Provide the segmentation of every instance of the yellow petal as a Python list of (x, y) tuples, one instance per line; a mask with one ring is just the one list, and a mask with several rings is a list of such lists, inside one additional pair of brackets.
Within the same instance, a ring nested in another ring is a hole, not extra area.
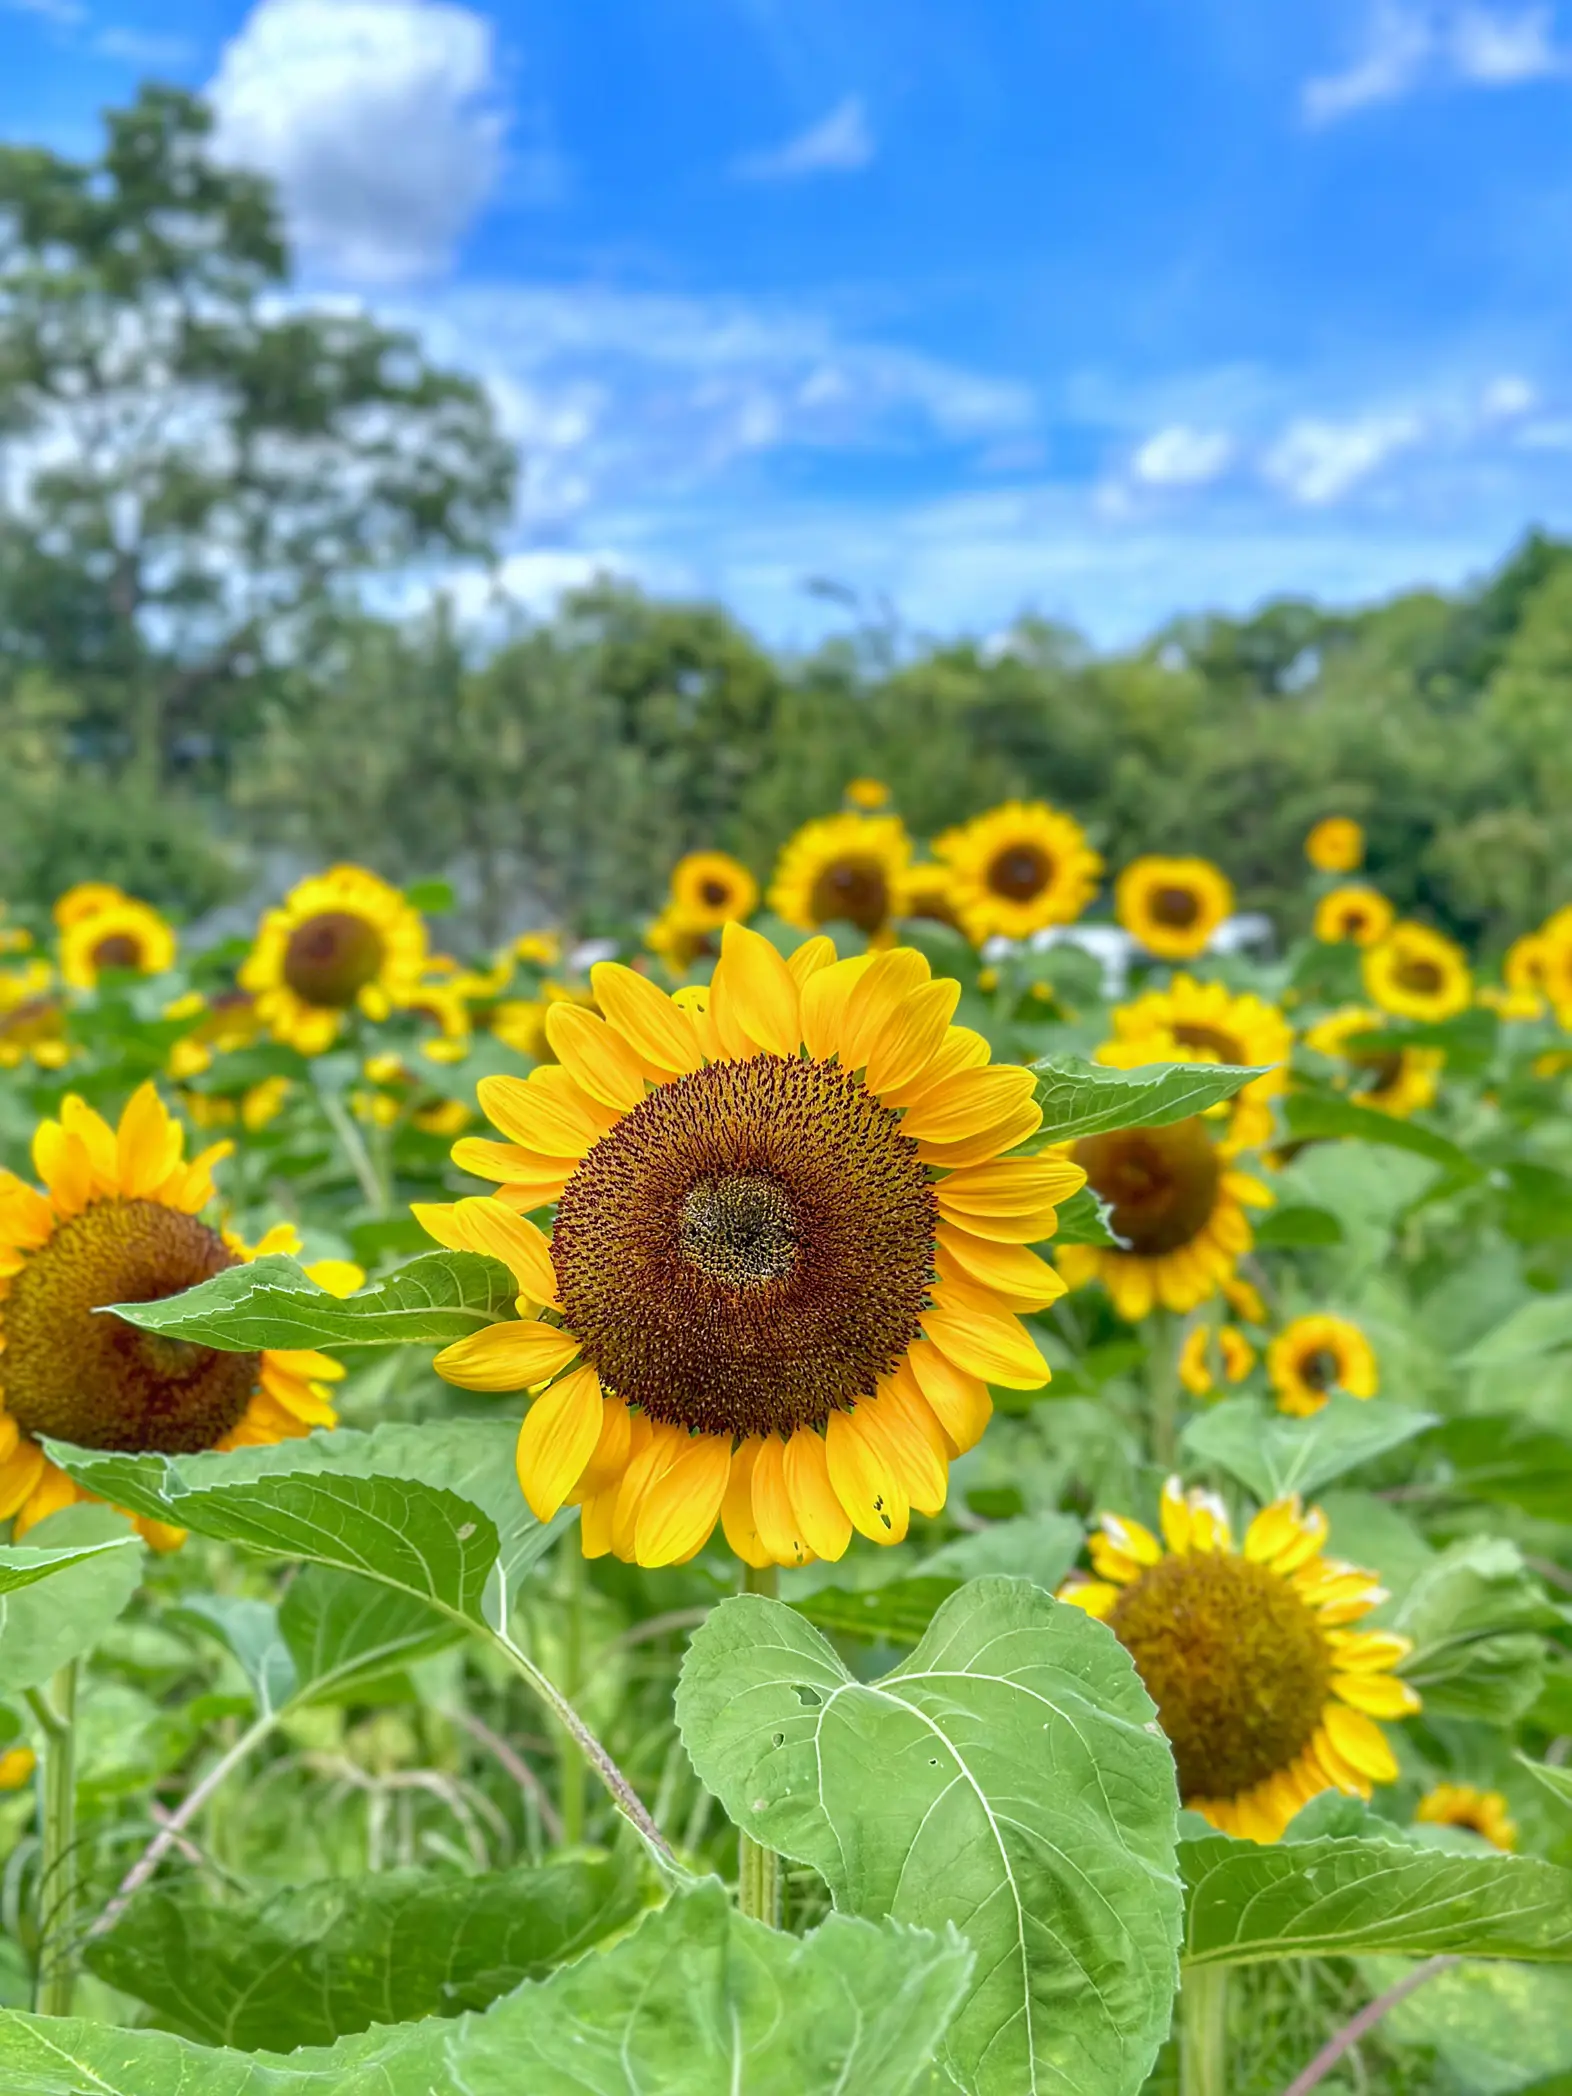
[(584, 1500), (596, 1497), (619, 1484), (631, 1457), (633, 1442), (631, 1414), (621, 1397), (603, 1395), (600, 1427), (595, 1447), (572, 1496)]
[(809, 1427), (798, 1428), (786, 1444), (783, 1459), (784, 1478), (797, 1529), (815, 1557), (834, 1563), (843, 1556), (852, 1536), (852, 1524), (831, 1482), (824, 1436)]
[(533, 1402), (521, 1425), (516, 1452), (517, 1475), (524, 1497), (538, 1520), (549, 1523), (574, 1491), (593, 1454), (599, 1437), (603, 1411), (599, 1384), (594, 1370), (585, 1367), (563, 1377)]
[(35, 1165), (48, 1190), (55, 1211), (65, 1218), (81, 1212), (94, 1199), (96, 1180), (90, 1155), (82, 1139), (67, 1132), (58, 1122), (44, 1121), (35, 1130), (32, 1148)]
[(984, 1036), (968, 1028), (950, 1026), (930, 1061), (910, 1080), (883, 1093), (884, 1103), (899, 1108), (918, 1104), (935, 1088), (960, 1072), (989, 1064), (992, 1052), (991, 1045)]
[(946, 1501), (948, 1486), (948, 1459), (937, 1421), (918, 1391), (905, 1388), (898, 1378), (891, 1378), (882, 1384), (875, 1398), (858, 1400), (857, 1412), (866, 1435), (879, 1442), (901, 1479), (911, 1506), (928, 1517), (940, 1513)]
[(1189, 1553), (1191, 1534), (1191, 1511), (1178, 1476), (1170, 1476), (1165, 1482), (1160, 1496), (1159, 1513), (1163, 1538), (1172, 1554), (1183, 1556)]
[(508, 1138), (530, 1152), (549, 1158), (580, 1159), (604, 1132), (582, 1095), (544, 1084), (545, 1070), (536, 1070), (526, 1081), (504, 1076), (482, 1077), (477, 1086), (478, 1101), (487, 1118)]
[(924, 984), (900, 1002), (875, 1037), (868, 1051), (866, 1074), (867, 1088), (878, 1097), (914, 1081), (932, 1062), (944, 1040), (960, 994), (960, 984), (946, 979)]
[(641, 1062), (645, 1075), (658, 1081), (696, 1072), (703, 1060), (696, 1031), (687, 1015), (649, 979), (618, 963), (602, 962), (591, 968), (591, 984), (596, 1000), (612, 1026), (623, 1036)]
[(947, 1305), (940, 1299), (921, 1315), (924, 1333), (952, 1363), (964, 1371), (1000, 1387), (1030, 1390), (1041, 1388), (1050, 1380), (1050, 1370), (1039, 1349), (1012, 1315), (990, 1315), (964, 1304)]
[(855, 983), (845, 1005), (836, 1048), (842, 1065), (850, 1069), (863, 1068), (875, 1041), (903, 1000), (929, 978), (930, 970), (926, 957), (915, 949), (898, 947), (879, 954)]
[(79, 1502), (86, 1495), (65, 1473), (46, 1461), (30, 1495), (14, 1517), (13, 1540), (20, 1540), (36, 1525), (51, 1515)]
[(1403, 1634), (1382, 1630), (1357, 1631), (1333, 1630), (1326, 1634), (1338, 1670), (1349, 1672), (1385, 1671), (1399, 1664), (1413, 1650), (1413, 1641)]
[(304, 1269), (310, 1279), (325, 1292), (342, 1299), (352, 1296), (364, 1286), (367, 1277), (364, 1269), (352, 1260), (324, 1259), (313, 1262)]
[(917, 1157), (930, 1165), (952, 1170), (1000, 1158), (1034, 1134), (1041, 1125), (1042, 1112), (1035, 1099), (1027, 1098), (1012, 1107), (1005, 1116), (972, 1135), (954, 1141), (942, 1141), (925, 1137), (918, 1140)]
[(1137, 1520), (1104, 1511), (1098, 1518), (1101, 1532), (1116, 1550), (1139, 1566), (1150, 1567), (1162, 1561), (1163, 1551), (1157, 1537)]
[(729, 1439), (702, 1434), (691, 1437), (642, 1497), (635, 1533), (635, 1555), (637, 1563), (652, 1568), (678, 1563), (694, 1554), (710, 1536), (720, 1515), (730, 1475), (731, 1457)]
[(147, 1198), (156, 1192), (180, 1160), (183, 1144), (181, 1127), (170, 1119), (150, 1080), (138, 1088), (122, 1113), (117, 1136), (117, 1183), (124, 1198)]
[(881, 1442), (868, 1433), (859, 1410), (832, 1412), (826, 1430), (826, 1450), (829, 1475), (838, 1498), (857, 1530), (875, 1543), (892, 1544), (904, 1540), (909, 1524), (909, 1507), (904, 1482)]
[(1421, 1698), (1407, 1683), (1388, 1673), (1376, 1672), (1333, 1673), (1330, 1684), (1333, 1693), (1353, 1708), (1374, 1718), (1391, 1720), (1411, 1715), (1420, 1708)]
[(547, 1005), (544, 1024), (547, 1042), (583, 1092), (619, 1113), (631, 1111), (645, 1096), (644, 1070), (630, 1045), (603, 1019), (571, 1001), (560, 1000)]
[(951, 1143), (973, 1136), (1010, 1115), (1022, 1101), (1032, 1099), (1038, 1078), (1031, 1070), (1005, 1065), (965, 1071), (928, 1093), (918, 1104), (904, 1110), (902, 1132), (922, 1140)]
[(567, 1331), (531, 1320), (495, 1324), (452, 1344), (436, 1355), (433, 1365), (440, 1377), (462, 1388), (485, 1391), (523, 1390), (544, 1382), (578, 1357), (581, 1343)]
[(1036, 1312), (1060, 1298), (1066, 1291), (1065, 1280), (1045, 1260), (1022, 1245), (1002, 1244), (973, 1236), (951, 1223), (941, 1222), (937, 1231), (938, 1269), (941, 1277), (959, 1279), (997, 1299), (992, 1307)]
[(836, 961), (836, 952), (833, 940), (827, 934), (816, 934), (803, 941), (788, 958), (787, 965), (794, 981), (800, 990), (813, 975)]
[(773, 1562), (760, 1537), (752, 1505), (752, 1487), (754, 1467), (762, 1443), (756, 1438), (742, 1443), (733, 1454), (729, 1478), (721, 1510), (722, 1527), (729, 1547), (746, 1564), (760, 1570)]
[(801, 1044), (800, 992), (783, 957), (769, 941), (736, 920), (726, 923), (721, 939), (725, 997), (747, 1037), (758, 1046), (781, 1057), (795, 1056)]
[(671, 1424), (652, 1425), (642, 1413), (634, 1416), (634, 1450), (618, 1491), (613, 1518), (611, 1548), (625, 1562), (633, 1562), (637, 1522), (644, 1496), (689, 1439), (684, 1430)]
[(1055, 1598), (1081, 1609), (1098, 1620), (1106, 1620), (1120, 1599), (1120, 1588), (1105, 1582), (1076, 1577), (1061, 1587)]
[(29, 1440), (20, 1440), (0, 1465), (0, 1521), (14, 1516), (35, 1490), (46, 1467), (46, 1460), (41, 1449)]
[(518, 1281), (522, 1294), (535, 1304), (557, 1306), (556, 1277), (548, 1237), (532, 1222), (491, 1197), (471, 1197), (456, 1203), (450, 1228), (462, 1247), (502, 1261)]
[(928, 1341), (919, 1340), (909, 1348), (906, 1361), (951, 1447), (952, 1456), (963, 1454), (978, 1442), (992, 1417), (993, 1403), (985, 1381), (959, 1368)]
[(1386, 1738), (1371, 1718), (1340, 1703), (1329, 1703), (1323, 1713), (1323, 1726), (1337, 1753), (1362, 1776), (1375, 1783), (1392, 1783), (1398, 1778), (1398, 1767)]
[(787, 1565), (809, 1563), (813, 1552), (800, 1528), (785, 1477), (785, 1446), (777, 1435), (771, 1434), (762, 1439), (752, 1470), (752, 1500), (754, 1520), (761, 1544), (770, 1562)]
[(1006, 1243), (1034, 1243), (1052, 1235), (1057, 1223), (1055, 1209), (1085, 1185), (1085, 1172), (1065, 1159), (1000, 1160), (951, 1171), (934, 1189), (941, 1215), (958, 1223), (973, 1236)]
[(873, 963), (873, 957), (863, 954), (822, 967), (814, 972), (801, 991), (802, 1040), (814, 1060), (827, 1060), (837, 1053), (847, 1003), (856, 984)]

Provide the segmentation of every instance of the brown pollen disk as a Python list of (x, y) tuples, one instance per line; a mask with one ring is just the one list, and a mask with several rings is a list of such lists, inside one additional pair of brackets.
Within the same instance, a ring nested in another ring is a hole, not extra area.
[(108, 935), (93, 948), (92, 957), (95, 967), (102, 969), (136, 969), (140, 964), (142, 956), (140, 944), (131, 934), (122, 932)]
[(360, 990), (376, 978), (384, 959), (385, 945), (376, 927), (358, 914), (347, 911), (326, 911), (308, 918), (293, 930), (286, 945), (282, 969), (285, 984), (307, 1004), (322, 1008), (344, 1009), (353, 1003)]
[(1443, 985), (1442, 970), (1432, 961), (1421, 959), (1409, 959), (1400, 963), (1394, 971), (1396, 979), (1402, 988), (1423, 995), (1435, 994)]
[(643, 1408), (652, 1419), (726, 1437), (793, 1431), (871, 1394), (917, 1336), (934, 1272), (937, 1208), (929, 1177), (898, 1117), (837, 1065), (764, 1056), (708, 1066), (652, 1092), (589, 1151), (563, 1192), (551, 1242), (565, 1322), (608, 1390)]
[(811, 890), (810, 909), (816, 923), (849, 922), (867, 934), (877, 930), (888, 920), (891, 908), (889, 887), (883, 866), (876, 859), (855, 857), (836, 860), (822, 869)]
[(212, 1447), (243, 1415), (258, 1383), (259, 1355), (222, 1351), (146, 1332), (101, 1311), (106, 1304), (163, 1300), (239, 1263), (217, 1234), (194, 1218), (153, 1201), (111, 1197), (62, 1223), (13, 1279), (4, 1310), (5, 1348), (0, 1360), (6, 1408), (24, 1432), (102, 1449), (188, 1453)]
[(1143, 1256), (1159, 1256), (1191, 1243), (1215, 1211), (1221, 1175), (1219, 1155), (1198, 1116), (1165, 1126), (1124, 1130), (1084, 1138), (1074, 1145), (1073, 1158), (1087, 1173), (1090, 1186), (1111, 1206), (1113, 1230)]
[(700, 893), (702, 901), (710, 908), (719, 908), (729, 901), (731, 892), (729, 886), (718, 879), (711, 877), (701, 882)]
[(1149, 904), (1152, 916), (1159, 924), (1178, 929), (1185, 929), (1195, 924), (1200, 914), (1200, 899), (1192, 888), (1168, 885), (1159, 887), (1151, 893)]
[(1182, 1799), (1225, 1799), (1240, 1795), (1296, 1760), (1318, 1728), (1330, 1687), (1331, 1656), (1318, 1622), (1290, 1585), (1268, 1569), (1230, 1553), (1163, 1558), (1120, 1596), (1107, 1620), (1135, 1662), (1174, 1751)]
[(1333, 1351), (1325, 1347), (1318, 1347), (1296, 1362), (1296, 1371), (1301, 1381), (1312, 1390), (1325, 1393), (1341, 1379), (1341, 1362)]
[(1238, 1064), (1246, 1060), (1238, 1040), (1217, 1029), (1201, 1024), (1185, 1024), (1173, 1027), (1174, 1040), (1200, 1052), (1214, 1054), (1221, 1063)]
[(1009, 901), (1024, 902), (1034, 899), (1048, 886), (1055, 872), (1054, 862), (1045, 852), (1032, 845), (1018, 844), (1001, 851), (988, 866), (987, 882), (992, 891)]

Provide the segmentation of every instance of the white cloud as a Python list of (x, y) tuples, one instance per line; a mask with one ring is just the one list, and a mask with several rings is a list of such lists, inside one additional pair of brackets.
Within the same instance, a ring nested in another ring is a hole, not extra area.
[(218, 149), (234, 162), (262, 169), (277, 179), (293, 235), (311, 260), (322, 268), (359, 281), (397, 281), (440, 271), (501, 173), (504, 118), (496, 105), (492, 26), (478, 13), (448, 0), (261, 0), (226, 48), (208, 91), (218, 113)]
[(1157, 431), (1136, 452), (1132, 461), (1132, 474), (1138, 480), (1154, 486), (1195, 486), (1216, 479), (1229, 465), (1234, 453), (1233, 439), (1224, 431), (1199, 429), (1185, 424), (1174, 424)]
[(768, 181), (790, 180), (827, 172), (854, 172), (870, 164), (877, 150), (862, 97), (851, 94), (838, 103), (824, 118), (780, 147), (745, 156), (735, 163), (734, 172), (742, 179)]
[(1398, 99), (1429, 83), (1501, 88), (1572, 72), (1572, 55), (1556, 46), (1552, 5), (1505, 7), (1460, 0), (1374, 0), (1359, 49), (1345, 70), (1308, 80), (1302, 92), (1302, 110), (1311, 125), (1325, 125), (1369, 106)]
[(1530, 382), (1517, 375), (1507, 374), (1498, 377), (1485, 386), (1480, 397), (1480, 413), (1488, 421), (1508, 420), (1527, 413), (1537, 405), (1538, 393)]
[(1295, 420), (1266, 455), (1262, 465), (1268, 478), (1298, 503), (1317, 506), (1337, 501), (1397, 451), (1418, 441), (1423, 427), (1416, 416), (1401, 414), (1376, 415), (1342, 423), (1310, 418)]

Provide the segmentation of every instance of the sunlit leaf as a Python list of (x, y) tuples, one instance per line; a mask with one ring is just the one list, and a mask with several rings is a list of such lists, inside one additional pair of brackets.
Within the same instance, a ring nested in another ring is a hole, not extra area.
[(823, 1587), (791, 1604), (801, 1616), (829, 1634), (865, 1641), (915, 1645), (926, 1631), (938, 1606), (959, 1588), (960, 1579), (937, 1576), (894, 1581), (875, 1589), (854, 1591), (834, 1586)]
[(1437, 1448), (1452, 1464), (1456, 1491), (1476, 1499), (1509, 1504), (1546, 1519), (1564, 1520), (1572, 1503), (1572, 1438), (1516, 1414), (1472, 1414), (1447, 1421), (1436, 1436)]
[(1427, 1714), (1508, 1725), (1520, 1717), (1538, 1700), (1544, 1673), (1544, 1639), (1540, 1633), (1558, 1620), (1513, 1543), (1505, 1539), (1480, 1536), (1461, 1539), (1427, 1563), (1392, 1615), (1392, 1626), (1415, 1639), (1415, 1648), (1401, 1671), (1422, 1694)]
[(1189, 1117), (1232, 1097), (1248, 1083), (1265, 1073), (1265, 1068), (1198, 1063), (1152, 1065), (1123, 1070), (1092, 1064), (1076, 1056), (1046, 1057), (1030, 1065), (1038, 1077), (1036, 1098), (1043, 1111), (1043, 1125), (1033, 1147), (1116, 1129), (1161, 1125)]
[(1241, 1481), (1262, 1503), (1295, 1490), (1305, 1495), (1423, 1433), (1435, 1423), (1433, 1416), (1398, 1404), (1336, 1396), (1307, 1420), (1287, 1416), (1253, 1397), (1230, 1398), (1199, 1414), (1183, 1432), (1183, 1450), (1193, 1465), (1215, 1465)]
[(1483, 1177), (1485, 1169), (1453, 1141), (1418, 1123), (1333, 1095), (1306, 1091), (1291, 1093), (1284, 1104), (1289, 1135), (1297, 1141), (1351, 1139), (1379, 1146), (1401, 1149), (1424, 1157), (1446, 1167), (1449, 1173), (1464, 1183)]
[(1492, 1372), (1516, 1366), (1572, 1347), (1572, 1293), (1533, 1296), (1475, 1343), (1459, 1360), (1458, 1366), (1466, 1370)]
[(755, 1838), (820, 1871), (841, 1910), (937, 1926), (954, 1919), (977, 1950), (977, 1975), (947, 2041), (943, 2061), (954, 2082), (976, 2096), (1017, 2096), (1023, 2089), (1116, 2095), (1141, 2088), (1169, 2019), (1179, 1898), (1172, 1870), (1177, 1806), (1172, 1761), (1129, 1657), (1104, 1628), (1021, 1580), (982, 1579), (945, 1601), (910, 1660), (875, 1683), (855, 1681), (823, 1638), (791, 1608), (752, 1596), (722, 1602), (692, 1639), (678, 1693), (678, 1724), (701, 1779)]
[(1326, 1209), (1301, 1205), (1290, 1205), (1273, 1210), (1260, 1217), (1253, 1226), (1257, 1247), (1265, 1249), (1293, 1249), (1335, 1246), (1344, 1242), (1344, 1229), (1337, 1216)]
[(76, 1505), (55, 1514), (30, 1531), (34, 1543), (0, 1549), (0, 1695), (38, 1686), (67, 1662), (92, 1649), (104, 1631), (122, 1614), (141, 1581), (145, 1549), (124, 1518), (108, 1507)]
[(1057, 1227), (1052, 1241), (1054, 1245), (1081, 1244), (1116, 1249), (1126, 1243), (1111, 1228), (1111, 1206), (1088, 1185), (1080, 1189), (1057, 1210)]

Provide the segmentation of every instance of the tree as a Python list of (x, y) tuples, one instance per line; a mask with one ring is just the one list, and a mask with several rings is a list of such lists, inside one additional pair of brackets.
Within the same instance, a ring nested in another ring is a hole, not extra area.
[(180, 90), (149, 86), (130, 109), (109, 112), (102, 159), (79, 163), (38, 147), (0, 147), (0, 426), (10, 453), (0, 531), (0, 654), (41, 668), (74, 693), (87, 746), (150, 794), (175, 775), (221, 780), (231, 746), (256, 721), (259, 699), (282, 665), (300, 656), (324, 607), (366, 573), (458, 554), (483, 556), (511, 503), (516, 467), (480, 385), (429, 365), (414, 340), (352, 313), (289, 307), (287, 255), (271, 190), (262, 179), (214, 164), (206, 107)]

